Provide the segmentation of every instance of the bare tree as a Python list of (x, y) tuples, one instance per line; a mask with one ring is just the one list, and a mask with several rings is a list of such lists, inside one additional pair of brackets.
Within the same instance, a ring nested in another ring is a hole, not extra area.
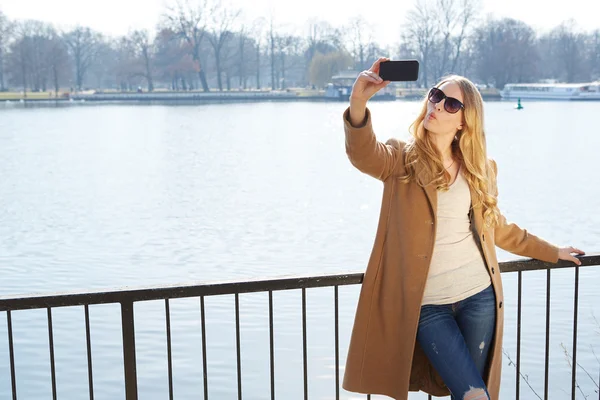
[(193, 59), (189, 43), (177, 33), (167, 28), (163, 28), (158, 33), (155, 40), (156, 51), (154, 64), (161, 79), (168, 82), (172, 90), (185, 90), (189, 87), (188, 82), (188, 77), (197, 74), (196, 63)]
[(436, 19), (436, 12), (426, 0), (417, 0), (414, 8), (407, 13), (405, 24), (405, 33), (404, 41), (409, 42), (409, 46), (415, 49), (417, 55), (422, 67), (420, 79), (424, 86), (428, 86), (429, 68), (429, 64), (439, 30), (439, 25)]
[(475, 68), (476, 62), (474, 36), (475, 31), (470, 34), (465, 42), (465, 46), (461, 50), (461, 54), (457, 61), (455, 69), (460, 75), (467, 76), (472, 76), (476, 78)]
[(117, 85), (121, 91), (131, 91), (134, 87), (133, 77), (143, 75), (142, 67), (136, 54), (135, 44), (131, 38), (123, 36), (115, 40), (112, 46), (113, 60), (114, 63), (110, 69), (110, 72), (114, 79)]
[(349, 49), (355, 61), (356, 66), (359, 70), (363, 70), (367, 68), (368, 49), (373, 45), (373, 32), (369, 25), (361, 15), (352, 19), (347, 27), (344, 29), (348, 44)]
[(256, 52), (255, 62), (256, 68), (256, 88), (259, 89), (261, 88), (261, 59), (261, 53), (263, 46), (263, 40), (265, 35), (265, 31), (264, 29), (267, 24), (265, 17), (260, 17), (253, 22), (253, 26), (250, 32), (253, 32), (252, 37), (254, 44)]
[(314, 56), (318, 53), (323, 54), (327, 54), (342, 51), (344, 47), (341, 40), (341, 35), (339, 31), (335, 29), (327, 22), (315, 20), (310, 20), (308, 23), (308, 34), (306, 38), (305, 63), (306, 67), (304, 78), (305, 81), (310, 81), (309, 76), (309, 69)]
[(27, 23), (17, 23), (15, 26), (14, 35), (14, 39), (9, 48), (7, 63), (8, 70), (10, 74), (11, 83), (19, 85), (22, 87), (23, 95), (26, 96), (31, 65), (31, 59), (32, 47), (29, 29)]
[(87, 71), (95, 60), (103, 37), (98, 33), (93, 31), (89, 28), (80, 26), (65, 34), (64, 39), (69, 49), (70, 53), (75, 65), (76, 84), (77, 90), (81, 90)]
[(239, 87), (245, 89), (247, 88), (247, 82), (246, 71), (245, 58), (247, 45), (249, 42), (249, 37), (247, 36), (246, 27), (242, 25), (237, 35), (238, 39), (238, 52), (239, 58), (238, 69), (239, 83)]
[(551, 41), (553, 44), (551, 52), (554, 56), (553, 62), (559, 67), (562, 72), (557, 71), (557, 75), (569, 82), (573, 82), (581, 76), (583, 64), (581, 61), (583, 57), (584, 35), (578, 32), (574, 20), (563, 22), (563, 23), (554, 29), (550, 34)]
[(46, 91), (50, 77), (51, 69), (49, 59), (51, 56), (51, 40), (54, 30), (52, 26), (46, 23), (39, 21), (27, 21), (31, 44), (31, 52), (30, 56), (31, 68), (31, 75), (32, 89), (35, 91)]
[(340, 36), (340, 32), (332, 27), (329, 23), (322, 21), (317, 21), (313, 20), (308, 22), (308, 35), (306, 39), (307, 48), (306, 51), (307, 63), (309, 64), (316, 53), (326, 54), (342, 50), (342, 46)]
[(232, 90), (232, 78), (239, 74), (239, 61), (238, 57), (239, 47), (239, 42), (235, 39), (237, 39), (236, 34), (232, 34), (226, 42), (221, 50), (221, 59), (220, 64), (222, 72), (225, 78), (225, 86), (228, 91)]
[[(308, 83), (304, 78), (307, 68), (304, 57), (304, 42), (301, 37), (287, 34), (281, 37), (279, 44), (282, 82), (283, 88), (291, 87), (289, 84), (296, 85), (300, 82), (304, 85)], [(292, 81), (292, 76), (296, 77), (296, 81)]]
[(168, 27), (175, 32), (187, 42), (191, 51), (192, 57), (197, 66), (198, 74), (202, 87), (205, 92), (209, 91), (205, 70), (204, 62), (204, 58), (201, 53), (201, 44), (205, 37), (210, 11), (208, 7), (208, 0), (191, 0), (195, 2), (191, 5), (189, 0), (176, 0), (176, 4), (168, 8), (165, 17)]
[(232, 27), (241, 14), (241, 10), (232, 8), (232, 6), (218, 2), (211, 10), (210, 15), (211, 15), (207, 38), (213, 48), (217, 73), (217, 78), (219, 91), (223, 91), (222, 78), (223, 69), (222, 64), (222, 52), (225, 45), (233, 36)]
[(284, 89), (287, 87), (286, 76), (286, 55), (288, 55), (293, 45), (293, 37), (290, 35), (278, 35), (276, 38), (276, 57), (279, 61), (278, 70), (278, 81), (280, 89)]
[[(272, 84), (273, 89), (284, 89), (288, 87), (288, 74), (289, 70), (288, 66), (293, 65), (287, 63), (288, 59), (295, 56), (298, 57), (303, 55), (304, 51), (304, 41), (299, 37), (281, 32), (277, 32), (272, 28), (269, 33), (269, 45), (271, 66)], [(296, 59), (295, 65), (303, 65), (304, 69), (302, 72), (302, 80), (306, 82), (307, 69), (303, 60)]]
[(439, 57), (438, 67), (436, 71), (436, 76), (439, 77), (447, 73), (455, 73), (461, 53), (465, 44), (465, 40), (480, 8), (479, 0), (462, 0), (458, 1), (448, 0), (437, 0), (439, 30), (441, 34), (441, 43), (438, 47)]
[[(86, 82), (89, 87), (102, 88), (111, 88), (118, 87), (118, 82), (116, 72), (120, 69), (121, 57), (121, 44), (125, 39), (121, 37), (112, 38), (98, 42), (93, 63), (89, 67), (86, 77)], [(131, 50), (128, 51), (131, 55)]]
[(70, 73), (70, 62), (67, 45), (59, 34), (53, 29), (50, 34), (49, 47), (48, 49), (47, 60), (50, 72), (50, 77), (54, 86), (55, 96), (57, 96), (62, 83), (66, 82)]
[(274, 28), (274, 23), (272, 15), (271, 17), (269, 26), (268, 41), (270, 55), (271, 71), (271, 89), (273, 90), (277, 89), (276, 64), (275, 54), (276, 42), (278, 40), (278, 36)]
[(131, 33), (129, 39), (133, 47), (134, 55), (140, 62), (142, 66), (142, 74), (147, 81), (148, 91), (152, 92), (154, 88), (152, 69), (152, 64), (154, 53), (153, 43), (152, 43), (146, 30), (136, 30)]
[(447, 73), (457, 73), (461, 55), (466, 45), (466, 40), (472, 27), (477, 14), (479, 0), (418, 0), (413, 8), (407, 15), (405, 24), (406, 32), (401, 45), (401, 52), (414, 54), (421, 62), (423, 71), (421, 77), (423, 83), (426, 87), (430, 78), (436, 80)]
[(239, 87), (245, 89), (248, 87), (248, 78), (255, 73), (257, 80), (257, 88), (260, 88), (260, 46), (256, 44), (260, 44), (262, 32), (259, 24), (255, 22), (250, 26), (242, 25), (236, 34), (237, 40), (237, 48), (234, 54), (237, 54), (236, 69), (237, 76), (239, 77)]
[(490, 20), (476, 30), (473, 38), (474, 50), (477, 65), (476, 69), (478, 77), (486, 83), (493, 84), (500, 90), (506, 83), (517, 82), (525, 82), (535, 77), (538, 58), (536, 46), (536, 35), (532, 28), (523, 22), (508, 18), (500, 20)]
[(590, 74), (592, 80), (600, 80), (600, 29), (597, 29), (589, 35), (588, 42), (588, 62)]
[(5, 81), (5, 67), (9, 41), (10, 41), (13, 29), (13, 24), (0, 10), (0, 91), (6, 90)]
[(12, 82), (21, 84), (25, 93), (29, 86), (33, 91), (45, 91), (50, 77), (50, 60), (52, 48), (52, 41), (53, 29), (51, 25), (40, 21), (29, 20), (19, 22), (15, 25), (14, 40), (9, 48), (8, 63), (8, 70), (12, 74)]

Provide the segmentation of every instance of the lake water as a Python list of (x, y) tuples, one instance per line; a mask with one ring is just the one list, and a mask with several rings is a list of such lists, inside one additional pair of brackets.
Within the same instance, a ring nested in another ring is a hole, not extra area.
[[(382, 191), (381, 183), (355, 170), (346, 158), (341, 115), (347, 104), (306, 102), (172, 106), (154, 105), (93, 105), (28, 108), (0, 104), (0, 295), (228, 280), (281, 276), (364, 271), (373, 243)], [(485, 111), (489, 153), (499, 164), (500, 207), (509, 219), (556, 244), (577, 246), (589, 252), (600, 251), (600, 184), (598, 165), (600, 103), (530, 102), (519, 112), (508, 102), (487, 102)], [(18, 399), (50, 399), (51, 391), (46, 310), (13, 313)], [(303, 399), (301, 292), (275, 292), (275, 391), (278, 399)], [(269, 370), (268, 295), (263, 293), (240, 295), (243, 399), (267, 399), (270, 395)], [(211, 399), (237, 399), (234, 296), (207, 297), (208, 393)], [(309, 399), (335, 399), (334, 361), (333, 288), (307, 290)], [(203, 394), (200, 315), (198, 298), (171, 301), (174, 389), (176, 399), (197, 399)], [(136, 304), (136, 338), (140, 399), (168, 399), (167, 360), (164, 301)], [(84, 312), (82, 307), (54, 309), (53, 316), (58, 398), (66, 399), (88, 398)], [(123, 369), (119, 308), (115, 305), (90, 307), (95, 399), (124, 399)], [(521, 398), (534, 399), (543, 395), (546, 272), (524, 273), (522, 369), (533, 389), (521, 382)], [(571, 353), (574, 269), (552, 272), (550, 366), (550, 399), (570, 399), (571, 369), (562, 345)], [(598, 309), (600, 268), (581, 269), (578, 351), (578, 398), (596, 395), (600, 366)], [(514, 399), (515, 371), (507, 356), (516, 362), (516, 274), (504, 274), (506, 314), (502, 399)], [(419, 103), (399, 101), (371, 104), (377, 138), (408, 137), (407, 127), (419, 110)], [(340, 288), (340, 361), (343, 368), (359, 289), (358, 285)], [(11, 398), (6, 313), (0, 313), (0, 399)], [(341, 390), (342, 399), (366, 398)], [(501, 261), (515, 256), (499, 250)], [(426, 399), (424, 394), (412, 394), (410, 399)]]

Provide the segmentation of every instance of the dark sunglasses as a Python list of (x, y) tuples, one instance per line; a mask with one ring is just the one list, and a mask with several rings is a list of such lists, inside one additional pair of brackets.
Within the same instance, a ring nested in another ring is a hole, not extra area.
[(428, 95), (428, 100), (435, 104), (440, 102), (445, 99), (444, 108), (447, 112), (453, 114), (457, 112), (462, 108), (464, 108), (464, 104), (456, 98), (446, 96), (444, 92), (438, 88), (434, 87), (430, 91)]

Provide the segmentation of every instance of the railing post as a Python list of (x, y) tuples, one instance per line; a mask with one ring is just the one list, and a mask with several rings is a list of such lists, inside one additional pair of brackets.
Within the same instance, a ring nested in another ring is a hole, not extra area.
[(126, 400), (138, 400), (136, 366), (135, 336), (134, 327), (133, 301), (121, 301), (121, 308), (122, 325), (123, 343), (124, 366), (125, 384), (125, 388)]

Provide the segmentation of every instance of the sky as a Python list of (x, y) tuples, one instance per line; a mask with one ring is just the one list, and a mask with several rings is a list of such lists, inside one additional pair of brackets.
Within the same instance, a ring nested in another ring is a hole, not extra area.
[[(407, 11), (413, 6), (414, 0), (395, 1), (377, 0), (373, 1), (357, 0), (225, 0), (243, 10), (243, 17), (250, 22), (259, 16), (268, 17), (272, 15), (276, 25), (294, 33), (303, 34), (309, 20), (325, 20), (336, 26), (341, 26), (354, 17), (362, 15), (375, 33), (374, 41), (384, 46), (397, 43), (401, 32), (401, 24)], [(147, 29), (153, 32), (167, 4), (172, 0), (0, 0), (0, 8), (10, 19), (34, 19), (51, 22), (62, 28), (66, 28), (80, 24), (110, 35), (122, 35), (133, 29)], [(582, 30), (600, 29), (600, 2), (589, 0), (572, 0), (553, 3), (549, 0), (480, 0), (481, 16), (489, 14), (498, 17), (510, 17), (524, 21), (539, 32), (547, 31), (565, 20), (572, 18)]]

